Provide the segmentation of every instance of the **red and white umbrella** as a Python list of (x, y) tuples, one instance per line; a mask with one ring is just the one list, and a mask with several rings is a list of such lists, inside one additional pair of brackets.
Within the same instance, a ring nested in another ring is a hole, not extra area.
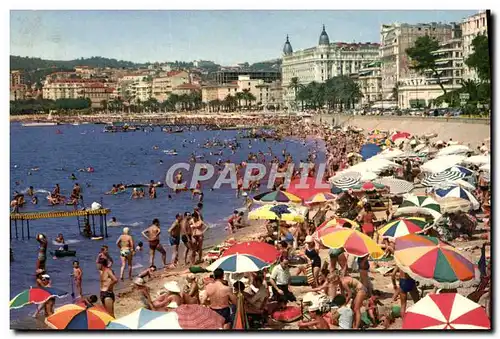
[(482, 306), (463, 296), (457, 293), (444, 293), (440, 294), (430, 294), (425, 297), (408, 309), (404, 316), (403, 321), (402, 329), (420, 330), (425, 329), (465, 330), (480, 329), (490, 329), (490, 320), (487, 315), (485, 310)]
[(391, 136), (391, 140), (394, 142), (398, 139), (407, 139), (411, 137), (411, 134), (407, 132), (397, 132)]

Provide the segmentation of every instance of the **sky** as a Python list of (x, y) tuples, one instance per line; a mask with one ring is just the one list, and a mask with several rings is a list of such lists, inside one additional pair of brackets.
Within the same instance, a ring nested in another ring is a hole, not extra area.
[(331, 10), (313, 11), (245, 11), (241, 10), (213, 11), (89, 11), (10, 11), (10, 54), (56, 60), (68, 60), (84, 57), (99, 56), (137, 62), (211, 60), (223, 65), (234, 65), (241, 62), (255, 62), (280, 58), (287, 33), (294, 50), (312, 47), (316, 45), (324, 23), (331, 41), (358, 42), (379, 42), (380, 25), (390, 23), (459, 22), (464, 18), (477, 12), (473, 10), (415, 11), (335, 11)]

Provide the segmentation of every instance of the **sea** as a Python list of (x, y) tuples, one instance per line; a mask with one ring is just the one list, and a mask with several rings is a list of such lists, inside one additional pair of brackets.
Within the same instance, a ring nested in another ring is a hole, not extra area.
[[(63, 195), (69, 196), (75, 181), (81, 185), (86, 208), (96, 201), (112, 211), (108, 216), (108, 237), (101, 240), (91, 240), (80, 236), (76, 218), (43, 219), (30, 221), (31, 239), (16, 239), (12, 224), (10, 245), (15, 259), (10, 265), (10, 298), (35, 284), (34, 275), (38, 245), (34, 235), (42, 232), (49, 238), (49, 252), (60, 247), (52, 242), (58, 234), (62, 233), (71, 250), (76, 250), (76, 256), (56, 259), (49, 255), (46, 265), (52, 281), (52, 286), (72, 293), (71, 277), (73, 260), (79, 260), (83, 273), (83, 294), (99, 294), (99, 276), (94, 262), (101, 246), (108, 245), (114, 262), (113, 269), (119, 275), (120, 263), (119, 251), (116, 242), (124, 227), (128, 227), (136, 242), (141, 241), (145, 242), (145, 250), (134, 257), (134, 275), (148, 266), (148, 247), (140, 233), (157, 217), (160, 221), (163, 234), (161, 241), (168, 253), (167, 262), (171, 260), (171, 250), (166, 234), (177, 213), (191, 212), (198, 201), (191, 199), (191, 192), (173, 193), (170, 188), (158, 188), (157, 199), (130, 199), (130, 189), (128, 194), (104, 195), (115, 184), (148, 183), (152, 180), (164, 182), (166, 172), (176, 162), (188, 162), (192, 154), (200, 155), (199, 161), (215, 163), (219, 158), (236, 163), (246, 160), (250, 152), (269, 152), (269, 147), (276, 155), (281, 155), (284, 149), (298, 160), (304, 159), (308, 151), (316, 145), (316, 139), (312, 138), (305, 141), (292, 138), (281, 141), (241, 138), (244, 132), (233, 130), (212, 130), (186, 131), (182, 133), (167, 133), (158, 128), (122, 133), (103, 133), (103, 126), (93, 124), (25, 127), (13, 122), (10, 127), (10, 193), (27, 191), (30, 185), (34, 187), (39, 201), (36, 206), (25, 196), (27, 202), (21, 212), (71, 210), (72, 206), (49, 206), (46, 196), (59, 183)], [(236, 198), (234, 190), (228, 185), (223, 185), (220, 189), (212, 190), (203, 186), (204, 197), (202, 214), (209, 227), (205, 237), (205, 245), (215, 245), (226, 237), (226, 220), (233, 210), (243, 205), (244, 197)], [(223, 140), (238, 138), (242, 146), (233, 154), (223, 147), (205, 149), (200, 147), (207, 139)], [(10, 311), (11, 324), (21, 323), (36, 311), (35, 305), (28, 305), (22, 308)], [(73, 301), (70, 296), (56, 300), (56, 307)], [(161, 256), (158, 252), (155, 259), (157, 267), (161, 267)], [(176, 149), (177, 155), (168, 155), (162, 151)], [(94, 167), (93, 173), (78, 171), (88, 167)], [(117, 219), (117, 226), (111, 226), (109, 222), (113, 216)], [(324, 161), (324, 153), (320, 152), (317, 161)], [(224, 155), (209, 155), (222, 150)], [(318, 146), (320, 150), (325, 146), (320, 140)], [(70, 180), (71, 173), (75, 175), (78, 180)], [(184, 249), (182, 245), (179, 250), (183, 253)]]

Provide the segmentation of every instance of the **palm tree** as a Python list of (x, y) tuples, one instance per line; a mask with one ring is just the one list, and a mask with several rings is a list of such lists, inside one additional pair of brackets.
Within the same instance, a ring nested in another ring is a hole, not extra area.
[(177, 106), (180, 101), (180, 99), (179, 95), (175, 94), (171, 94), (168, 99), (169, 107), (174, 111), (178, 110), (177, 109)]
[(108, 101), (106, 100), (101, 100), (100, 103), (100, 105), (103, 111), (106, 111), (108, 108)]
[(237, 92), (235, 95), (235, 97), (238, 102), (238, 108), (242, 107), (241, 106), (241, 100), (244, 100), (245, 98), (245, 96), (243, 92)]
[(300, 85), (298, 77), (292, 77), (290, 81), (289, 88), (292, 88), (294, 91), (294, 95), (295, 99), (297, 98), (297, 94), (298, 90), (300, 87)]
[(227, 111), (233, 111), (235, 106), (238, 104), (237, 99), (233, 96), (229, 94), (228, 94), (224, 100), (224, 105), (227, 109)]

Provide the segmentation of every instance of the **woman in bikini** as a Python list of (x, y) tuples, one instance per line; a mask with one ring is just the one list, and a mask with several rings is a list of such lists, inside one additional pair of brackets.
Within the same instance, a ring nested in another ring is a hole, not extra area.
[(373, 222), (376, 221), (376, 217), (372, 211), (371, 205), (367, 203), (364, 207), (364, 211), (362, 212), (361, 212), (362, 228), (363, 233), (367, 235), (371, 238), (373, 238), (374, 228)]
[[(190, 226), (192, 230), (192, 241), (193, 247), (191, 255), (191, 262), (194, 264), (201, 261), (202, 254), (203, 238), (203, 228), (204, 224), (197, 214), (193, 214), (191, 221), (191, 225)], [(198, 251), (199, 257), (197, 262), (195, 260)]]
[(340, 287), (341, 291), (341, 294), (346, 294), (346, 304), (353, 300), (352, 304), (352, 308), (355, 315), (354, 320), (353, 329), (358, 329), (360, 325), (361, 321), (361, 309), (363, 302), (366, 298), (368, 294), (366, 287), (358, 280), (354, 278), (350, 277), (341, 277), (335, 274), (332, 278), (332, 283)]
[(132, 265), (133, 255), (134, 243), (133, 239), (129, 234), (129, 228), (125, 227), (123, 230), (123, 234), (119, 236), (116, 242), (117, 245), (120, 250), (121, 265), (120, 274), (120, 280), (124, 281), (124, 273), (125, 267), (128, 263), (129, 279), (132, 279)]

